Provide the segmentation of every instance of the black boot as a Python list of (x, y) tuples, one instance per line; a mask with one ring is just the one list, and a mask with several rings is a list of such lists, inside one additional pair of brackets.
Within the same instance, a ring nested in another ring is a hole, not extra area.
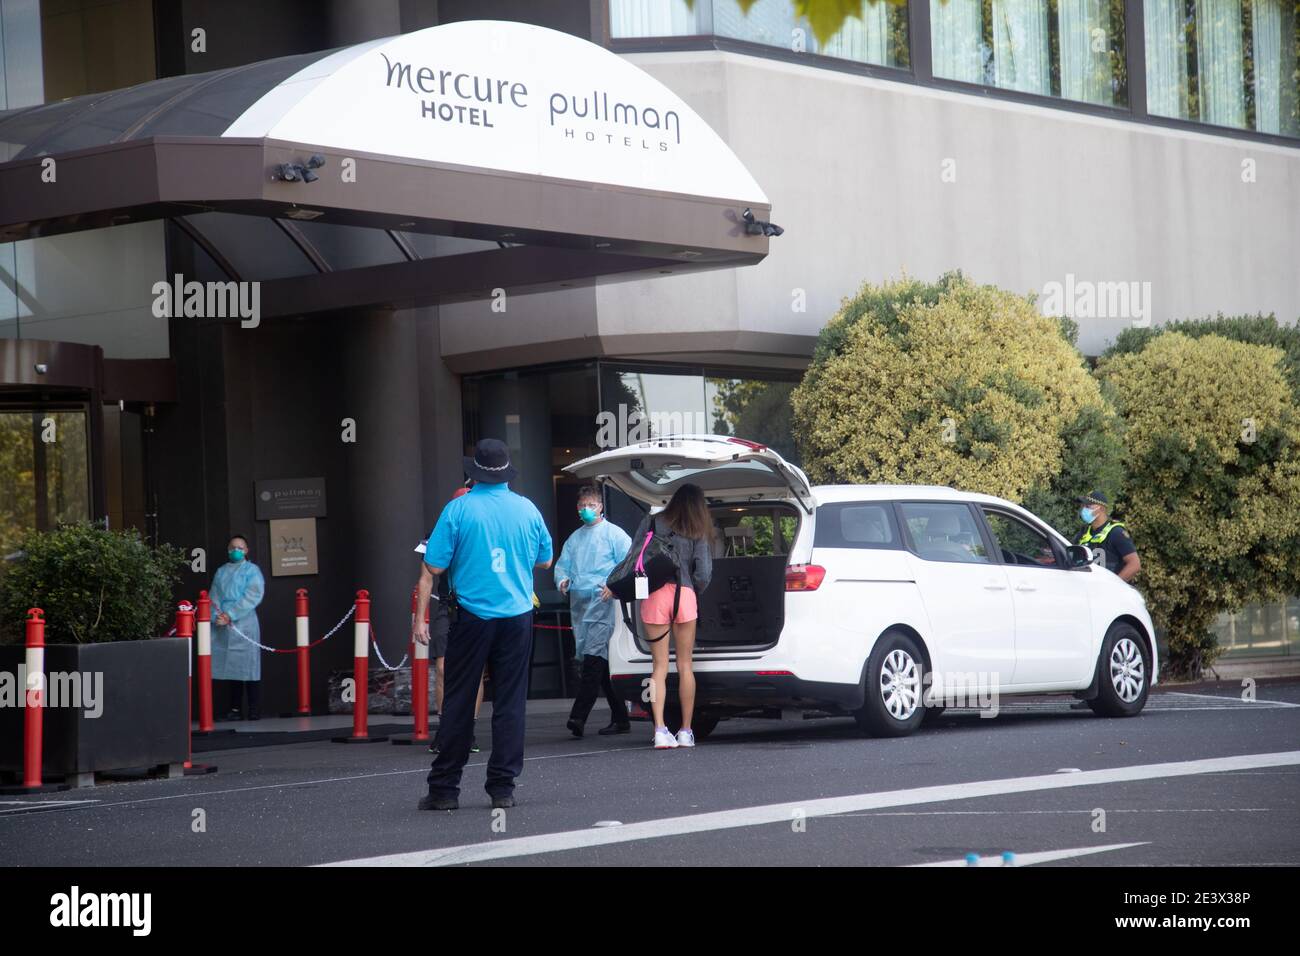
[(584, 735), (584, 724), (576, 719), (570, 718), (566, 724), (567, 729), (572, 733), (573, 737), (581, 739)]
[(457, 797), (445, 797), (428, 794), (419, 801), (418, 810), (449, 811), (456, 810), (459, 806)]
[(606, 735), (625, 734), (630, 733), (631, 726), (630, 723), (622, 723), (612, 722), (598, 731), (598, 735)]

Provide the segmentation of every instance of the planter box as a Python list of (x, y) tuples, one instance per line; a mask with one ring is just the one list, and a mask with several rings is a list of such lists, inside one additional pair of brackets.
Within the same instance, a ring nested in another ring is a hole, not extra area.
[[(80, 645), (50, 644), (44, 649), (48, 701), (54, 691), (51, 675), (80, 673), (82, 686), (95, 688), (97, 717), (91, 717), (83, 699), (81, 708), (46, 706), (43, 719), (43, 775), (51, 777), (180, 763), (187, 759), (189, 642), (175, 638)], [(0, 707), (0, 771), (21, 772), (23, 760), (23, 707)], [(0, 645), (0, 670), (15, 676), (25, 657), (24, 646)]]

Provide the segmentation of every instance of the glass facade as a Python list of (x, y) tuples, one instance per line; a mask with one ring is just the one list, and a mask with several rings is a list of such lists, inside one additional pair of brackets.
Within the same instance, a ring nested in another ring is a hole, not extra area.
[[(1296, 0), (1142, 0), (1142, 29), (1126, 23), (1125, 0), (926, 0), (918, 15), (929, 17), (932, 77), (1113, 108), (1144, 107), (1148, 115), (1287, 137), (1300, 137), (1300, 2)], [(612, 39), (699, 36), (725, 37), (863, 63), (910, 69), (907, 5), (883, 0), (864, 4), (861, 18), (852, 16), (829, 43), (818, 46), (805, 21), (795, 17), (793, 0), (758, 0), (745, 14), (734, 0), (688, 3), (684, 0), (610, 0), (610, 32)], [(1129, 104), (1128, 42), (1137, 44), (1135, 58), (1145, 64), (1145, 104)]]
[(1230, 660), (1264, 657), (1291, 656), (1300, 654), (1300, 596), (1293, 596), (1276, 603), (1248, 606), (1238, 613), (1222, 615), (1213, 628), (1219, 643), (1225, 650), (1223, 659)]
[(1109, 106), (1122, 106), (1127, 103), (1123, 0), (930, 0), (933, 74), (937, 77)]
[[(576, 513), (577, 490), (581, 483), (562, 472), (564, 466), (602, 450), (665, 434), (682, 433), (735, 435), (767, 444), (792, 461), (799, 460), (791, 437), (789, 395), (797, 381), (791, 377), (759, 377), (753, 372), (724, 374), (700, 367), (637, 366), (592, 363), (576, 366), (531, 369), (464, 377), (462, 385), (465, 442), (467, 454), (481, 437), (499, 437), (507, 443), (521, 474), (513, 486), (539, 506), (555, 539), (560, 543), (580, 525)], [(628, 502), (609, 501), (610, 517), (631, 532), (641, 515), (640, 510)], [(548, 576), (539, 576), (537, 593), (545, 600), (552, 586)]]
[(166, 277), (163, 222), (149, 221), (0, 244), (0, 338), (63, 341), (99, 345), (107, 358), (156, 358), (169, 356), (168, 320), (154, 315), (154, 284)]
[(908, 4), (881, 0), (866, 0), (859, 16), (852, 16), (826, 44), (819, 44), (807, 20), (797, 16), (791, 0), (757, 0), (745, 12), (735, 0), (696, 0), (692, 5), (683, 0), (610, 0), (610, 34), (615, 38), (715, 35), (780, 48), (796, 53), (808, 53), (882, 66), (905, 68), (909, 67)]
[(1300, 43), (1297, 31), (1297, 4), (1290, 0), (1144, 0), (1147, 98), (1149, 113), (1221, 126), (1289, 136), (1300, 135), (1300, 115), (1297, 111), (1297, 53)]

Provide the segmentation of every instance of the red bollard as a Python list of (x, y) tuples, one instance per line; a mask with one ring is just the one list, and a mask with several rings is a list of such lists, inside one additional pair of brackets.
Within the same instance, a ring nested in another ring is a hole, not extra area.
[(296, 607), (295, 611), (296, 625), (298, 696), (297, 715), (302, 716), (310, 716), (309, 615), (308, 592), (304, 587), (296, 590)]
[(193, 690), (192, 657), (189, 646), (192, 642), (195, 620), (195, 608), (189, 601), (183, 600), (178, 605), (175, 621), (176, 636), (187, 640), (187, 667), (191, 668), (187, 684), (187, 703), (185, 715), (187, 734), (187, 758), (183, 765), (185, 775), (200, 775), (216, 772), (217, 767), (213, 765), (192, 763), (192, 722), (191, 718)]
[(26, 691), (24, 723), (24, 774), (23, 787), (27, 789), (40, 788), (42, 784), (42, 745), (45, 674), (44, 669), (44, 633), (45, 623), (42, 609), (32, 607), (27, 614), (25, 637)]
[(187, 738), (187, 758), (183, 765), (188, 771), (192, 766), (192, 690), (193, 680), (190, 644), (193, 636), (194, 608), (188, 601), (181, 601), (177, 608), (175, 623), (176, 637), (187, 640), (187, 697), (186, 716)]
[(21, 784), (0, 786), (0, 793), (21, 794), (70, 790), (70, 784), (42, 784), (43, 754), (43, 720), (46, 703), (45, 643), (44, 638), (45, 622), (41, 608), (31, 608), (27, 613), (25, 624), (25, 657), (20, 669), (20, 681), (23, 685), (21, 704), (24, 710), (23, 779)]
[(211, 602), (205, 589), (200, 594), (197, 604), (197, 664), (199, 688), (199, 732), (203, 734), (211, 733), (214, 729), (213, 711), (211, 649)]
[(368, 734), (368, 667), (370, 632), (370, 603), (368, 590), (359, 590), (356, 597), (354, 623), (354, 694), (353, 731), (352, 736), (332, 738), (333, 742), (348, 743), (363, 743), (380, 742), (389, 739), (385, 736), (372, 736)]
[[(429, 667), (429, 645), (414, 642), (414, 651), (412, 659), (412, 706), (414, 713), (414, 723), (413, 740), (419, 742), (429, 741), (428, 681)], [(426, 626), (430, 621), (430, 607), (426, 604), (424, 619)]]
[[(394, 736), (390, 742), (396, 745), (407, 745), (429, 741), (428, 712), (428, 645), (417, 642), (412, 635), (408, 652), (411, 662), (411, 693), (413, 722), (413, 733), (409, 735)], [(418, 607), (418, 588), (412, 590), (411, 613), (412, 631)], [(425, 622), (429, 622), (429, 607), (426, 605)]]

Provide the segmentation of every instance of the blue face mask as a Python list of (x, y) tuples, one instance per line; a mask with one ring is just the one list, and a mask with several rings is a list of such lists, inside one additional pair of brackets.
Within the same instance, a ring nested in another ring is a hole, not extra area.
[(1096, 518), (1095, 512), (1091, 508), (1085, 507), (1080, 510), (1079, 514), (1081, 519), (1084, 523), (1091, 524)]
[(579, 516), (584, 523), (591, 524), (595, 522), (600, 516), (598, 512), (594, 509), (589, 507), (584, 507), (579, 510)]
[(239, 562), (244, 560), (245, 552), (243, 549), (233, 548), (228, 551), (228, 558), (233, 562)]

